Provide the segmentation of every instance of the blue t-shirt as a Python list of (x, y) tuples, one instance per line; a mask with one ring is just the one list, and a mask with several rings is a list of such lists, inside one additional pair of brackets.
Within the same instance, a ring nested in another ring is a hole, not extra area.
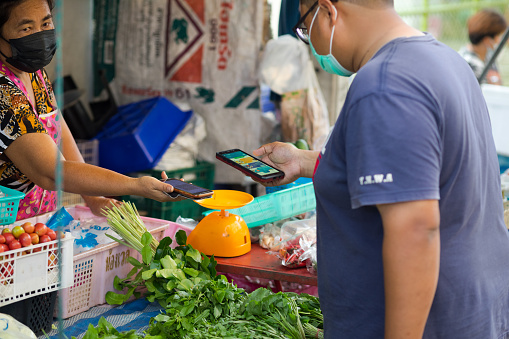
[(388, 43), (359, 71), (350, 88), (344, 106), (332, 133), (321, 155), (314, 178), (317, 202), (318, 244), (318, 280), (321, 305), (325, 318), (325, 337), (355, 339), (384, 338), (384, 288), (382, 254), (383, 226), (376, 204), (432, 199), (439, 199), (441, 252), (438, 286), (426, 327), (424, 338), (443, 338), (496, 339), (509, 337), (509, 235), (504, 225), (499, 170), (488, 112), (480, 88), (468, 64), (452, 49), (428, 35), (422, 37), (398, 38)]

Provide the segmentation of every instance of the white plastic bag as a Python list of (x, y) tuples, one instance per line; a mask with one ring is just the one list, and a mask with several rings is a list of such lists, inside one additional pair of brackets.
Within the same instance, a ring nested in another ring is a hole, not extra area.
[(154, 169), (157, 170), (166, 170), (166, 171), (192, 167), (196, 166), (196, 160), (198, 156), (199, 146), (200, 142), (207, 136), (207, 133), (204, 119), (199, 115), (194, 112), (189, 121), (183, 129), (167, 149)]
[(283, 141), (294, 142), (303, 138), (312, 147), (320, 142), (329, 132), (329, 114), (309, 53), (307, 46), (295, 38), (288, 35), (284, 35), (268, 42), (264, 51), (260, 67), (260, 74), (261, 82), (269, 86), (271, 90), (282, 96), (281, 107), (281, 126)]
[(0, 339), (37, 339), (36, 335), (25, 325), (15, 319), (11, 316), (6, 314), (0, 313)]

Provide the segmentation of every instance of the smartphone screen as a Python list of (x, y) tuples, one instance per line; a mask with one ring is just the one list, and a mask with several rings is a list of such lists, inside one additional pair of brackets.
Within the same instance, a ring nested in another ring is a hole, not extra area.
[(255, 174), (258, 178), (265, 179), (273, 179), (285, 176), (283, 172), (246, 153), (243, 151), (236, 149), (235, 150), (231, 150), (217, 153), (217, 156), (222, 157), (237, 165), (241, 167), (246, 171), (250, 173)]
[(194, 198), (201, 198), (205, 197), (212, 196), (213, 191), (182, 181), (178, 179), (168, 179), (164, 182), (173, 186), (175, 191), (187, 196)]

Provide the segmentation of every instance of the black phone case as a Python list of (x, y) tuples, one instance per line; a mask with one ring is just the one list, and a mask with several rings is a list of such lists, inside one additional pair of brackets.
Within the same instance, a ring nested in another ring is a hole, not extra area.
[[(199, 186), (193, 185), (193, 186), (201, 188), (208, 191), (212, 192), (209, 196), (201, 197), (193, 197), (192, 195), (183, 193), (181, 193), (186, 191), (180, 190), (180, 192), (176, 191), (179, 188), (174, 187), (174, 192), (169, 193), (165, 193), (168, 194), (170, 197), (175, 198), (181, 196), (188, 199), (193, 200), (201, 200), (211, 198), (213, 195), (212, 190)], [(177, 180), (179, 179), (172, 178), (168, 178), (168, 180), (172, 179), (173, 180)], [(191, 185), (193, 184), (189, 183), (187, 183)]]

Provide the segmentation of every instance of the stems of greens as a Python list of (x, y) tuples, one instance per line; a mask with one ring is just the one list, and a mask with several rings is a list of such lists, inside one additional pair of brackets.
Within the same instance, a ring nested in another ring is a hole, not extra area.
[[(141, 253), (144, 246), (141, 241), (143, 234), (148, 232), (146, 227), (141, 219), (136, 207), (130, 202), (125, 202), (119, 207), (115, 206), (111, 208), (107, 207), (103, 209), (103, 215), (107, 217), (107, 220), (112, 229), (136, 250)], [(152, 238), (150, 245), (153, 254), (154, 254), (159, 243), (156, 239)]]

